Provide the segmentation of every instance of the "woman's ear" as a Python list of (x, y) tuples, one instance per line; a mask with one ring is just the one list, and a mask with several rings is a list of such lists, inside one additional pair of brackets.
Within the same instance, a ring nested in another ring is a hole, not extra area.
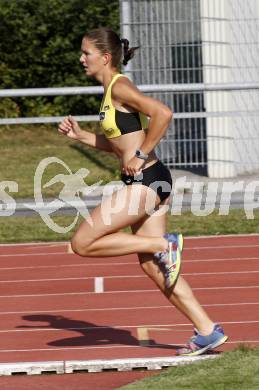
[(103, 54), (103, 61), (104, 65), (106, 65), (110, 63), (111, 63), (112, 59), (112, 57), (110, 53), (107, 53)]

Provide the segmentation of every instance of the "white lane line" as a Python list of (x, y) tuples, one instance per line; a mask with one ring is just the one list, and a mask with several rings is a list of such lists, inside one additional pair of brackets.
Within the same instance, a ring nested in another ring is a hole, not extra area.
[[(41, 314), (45, 313), (68, 312), (95, 312), (112, 311), (145, 310), (150, 310), (169, 309), (176, 310), (176, 307), (172, 305), (160, 305), (158, 306), (148, 306), (118, 307), (96, 308), (69, 309), (57, 308), (59, 309), (45, 310), (19, 311), (0, 312), (0, 315), (21, 314), (35, 314), (41, 312)], [(206, 304), (202, 304), (203, 307), (222, 307), (245, 306), (255, 306), (259, 305), (259, 302), (244, 302), (239, 303), (226, 303)]]
[[(259, 237), (259, 233), (250, 233), (246, 234), (232, 234), (212, 235), (204, 235), (192, 236), (188, 236), (184, 239), (189, 240), (203, 240), (208, 238), (209, 239), (228, 238), (232, 238), (237, 239), (241, 237), (248, 237), (246, 238), (255, 237)], [(66, 245), (70, 242), (68, 241), (51, 241), (47, 242), (34, 242), (14, 243), (1, 243), (0, 246), (6, 247), (27, 246), (59, 246)]]
[(253, 270), (251, 271), (238, 271), (220, 272), (211, 272), (205, 273), (207, 272), (201, 273), (184, 273), (181, 275), (186, 276), (192, 276), (211, 275), (221, 275), (238, 274), (248, 274), (259, 273), (259, 270)]
[[(185, 332), (189, 330), (183, 329), (176, 330), (173, 328), (182, 327), (189, 328), (193, 329), (193, 325), (190, 323), (172, 323), (170, 324), (147, 324), (139, 325), (141, 324), (133, 325), (123, 325), (97, 326), (79, 327), (75, 327), (49, 328), (15, 329), (10, 329), (0, 330), (0, 333), (19, 332), (36, 332), (40, 331), (49, 332), (59, 332), (67, 330), (94, 330), (117, 329), (127, 329), (150, 328), (172, 328), (173, 331), (181, 331)], [(232, 326), (239, 325), (257, 325), (259, 322), (259, 320), (252, 320), (250, 321), (218, 321), (222, 326), (225, 325)]]
[(104, 291), (104, 278), (102, 277), (95, 277), (94, 280), (94, 292), (97, 293), (103, 293)]
[(256, 257), (247, 257), (243, 258), (239, 257), (223, 258), (214, 258), (202, 259), (198, 259), (182, 260), (184, 264), (185, 263), (189, 263), (206, 262), (220, 262), (237, 261), (247, 262), (250, 260), (255, 260), (259, 261), (259, 257), (258, 256)]
[(241, 237), (248, 237), (246, 238), (255, 237), (259, 237), (259, 233), (251, 233), (247, 234), (231, 234), (213, 235), (208, 235), (190, 236), (186, 237), (186, 239), (191, 240), (203, 240), (208, 238), (209, 239), (226, 238), (234, 238), (238, 239)]
[[(34, 248), (59, 247), (65, 246), (69, 243), (65, 241), (66, 242), (48, 242), (44, 243), (40, 242), (40, 243), (35, 242), (27, 243), (2, 244), (0, 244), (0, 248), (17, 247), (30, 247)], [(217, 240), (219, 238), (230, 238), (237, 239), (237, 241), (239, 237), (247, 237), (248, 239), (251, 237), (258, 237), (259, 234), (255, 233), (256, 234), (241, 234), (219, 235), (197, 236), (190, 237), (186, 237), (186, 241), (191, 240), (189, 241), (196, 240), (213, 239)], [(220, 249), (233, 248), (240, 248), (244, 247), (245, 248), (258, 247), (259, 245), (255, 244), (249, 245), (235, 245), (215, 246), (199, 247), (185, 248), (185, 250), (190, 250), (201, 249), (199, 250), (208, 249), (215, 249), (222, 248)], [(31, 253), (9, 254), (0, 254), (0, 257), (12, 257), (33, 256), (37, 255), (42, 256), (52, 255), (65, 254), (69, 254), (66, 252), (57, 252), (43, 253)]]
[(67, 268), (82, 267), (89, 267), (87, 266), (102, 267), (103, 269), (103, 266), (108, 267), (117, 266), (117, 265), (121, 266), (128, 265), (134, 266), (139, 269), (139, 265), (138, 263), (128, 262), (124, 262), (122, 263), (79, 263), (54, 265), (33, 266), (15, 267), (0, 267), (0, 272), (2, 271), (9, 270), (13, 270), (34, 269), (49, 269), (47, 268), (53, 269), (57, 268), (57, 269), (62, 268), (69, 267)]
[[(78, 292), (56, 293), (34, 294), (28, 294), (6, 295), (0, 295), (0, 299), (13, 298), (39, 297), (60, 296), (70, 296), (93, 295), (96, 293), (92, 292), (86, 292), (82, 291), (84, 292)], [(104, 294), (120, 294), (125, 293), (129, 294), (134, 293), (140, 294), (138, 293), (157, 293), (157, 295), (161, 296), (161, 291), (156, 288), (152, 289), (140, 290), (131, 290), (103, 291)], [(224, 286), (220, 287), (221, 290), (246, 289), (258, 289), (259, 285), (255, 285), (253, 286)], [(192, 290), (199, 291), (205, 291), (209, 290), (210, 291), (214, 290), (218, 291), (219, 287), (195, 287), (197, 288), (192, 288)]]
[[(189, 247), (185, 247), (184, 250), (185, 251), (201, 250), (214, 249), (218, 250), (219, 249), (230, 249), (251, 248), (255, 248), (259, 247), (259, 244), (244, 244), (240, 245), (227, 245), (207, 246)], [(41, 252), (37, 253), (37, 252), (33, 253), (29, 253), (9, 254), (0, 254), (0, 257), (12, 257), (33, 256), (44, 256), (61, 254), (74, 255), (74, 253), (69, 253), (66, 251), (62, 252)]]
[(239, 261), (246, 262), (254, 260), (259, 260), (259, 257), (238, 257), (220, 258), (220, 259), (216, 257), (217, 258), (211, 259), (198, 259), (186, 260), (184, 259), (182, 260), (183, 264), (188, 263), (209, 263), (213, 262), (213, 263), (217, 262), (222, 262), (226, 263), (229, 261)]
[[(96, 277), (95, 276), (91, 276), (89, 277), (70, 277), (58, 278), (42, 279), (38, 279), (18, 280), (0, 280), (0, 283), (16, 283), (23, 282), (21, 283), (30, 282), (46, 282), (50, 281), (50, 282), (54, 281), (58, 281), (81, 280), (92, 280)], [(106, 276), (104, 277), (108, 279), (117, 278), (142, 278), (147, 277), (144, 275), (135, 275), (131, 276)]]
[[(25, 349), (17, 349), (1, 350), (0, 348), (0, 353), (26, 352), (41, 352), (48, 351), (46, 352), (59, 351), (81, 350), (108, 349), (115, 349), (136, 348), (138, 349), (143, 348), (145, 348), (137, 344), (135, 345), (131, 345), (111, 344), (113, 345), (97, 346), (78, 347), (74, 347), (64, 348), (66, 347), (58, 348), (47, 348)], [(243, 343), (255, 344), (259, 343), (259, 340), (248, 340), (243, 339), (239, 340), (234, 340), (225, 342), (225, 344), (245, 344)], [(184, 344), (170, 343), (166, 344), (166, 345), (174, 347), (180, 347)], [(164, 347), (164, 344), (158, 344), (152, 345), (148, 345), (149, 348), (153, 347), (154, 348), (158, 348), (159, 346)]]
[[(39, 279), (35, 279), (7, 280), (0, 280), (0, 283), (12, 283), (39, 282), (58, 281), (79, 280), (90, 280), (95, 278), (95, 276), (91, 276), (87, 277), (88, 276), (84, 277), (69, 277), (59, 278)], [(233, 275), (254, 274), (259, 273), (259, 270), (256, 270), (252, 271), (238, 271), (220, 272), (188, 273), (182, 273), (182, 276), (203, 276), (216, 275)], [(146, 275), (119, 275), (115, 276), (104, 276), (104, 278), (109, 279), (126, 279), (145, 278), (149, 280)]]
[(58, 246), (62, 246), (68, 244), (68, 242), (66, 241), (56, 241), (44, 242), (40, 241), (42, 242), (33, 242), (15, 243), (2, 243), (1, 242), (0, 247), (23, 247), (21, 246), (27, 247), (31, 247), (29, 246), (36, 247), (45, 247)]
[(184, 251), (188, 250), (192, 251), (193, 250), (201, 250), (214, 249), (218, 250), (219, 249), (234, 249), (239, 248), (237, 249), (244, 248), (255, 248), (259, 247), (259, 244), (251, 244), (247, 245), (243, 244), (244, 245), (226, 245), (220, 246), (222, 245), (212, 246), (206, 246), (190, 247), (184, 248)]
[(11, 257), (11, 258), (15, 257), (19, 257), (40, 256), (59, 255), (70, 255), (69, 253), (64, 251), (65, 252), (46, 252), (32, 253), (28, 253), (10, 254), (0, 254), (0, 257)]
[[(98, 346), (78, 347), (74, 347), (64, 348), (66, 347), (58, 348), (51, 348), (21, 349), (0, 350), (0, 353), (4, 353), (23, 352), (37, 352), (50, 351), (50, 352), (54, 351), (79, 350), (100, 349), (112, 349), (116, 348), (120, 349), (125, 348), (144, 348), (138, 344), (134, 345), (122, 345), (112, 344), (114, 345)], [(170, 345), (182, 346), (182, 344), (167, 344)]]
[[(12, 267), (0, 267), (0, 271), (12, 270), (35, 269), (53, 269), (58, 268), (56, 269), (63, 268), (86, 267), (90, 266), (101, 267), (106, 266), (104, 267), (123, 266), (133, 266), (139, 268), (139, 262), (122, 262), (106, 263), (108, 262), (100, 263), (101, 262), (95, 263), (83, 263), (64, 264), (56, 265), (40, 265), (34, 266)], [(259, 262), (259, 257), (250, 257), (244, 258), (236, 257), (238, 258), (223, 258), (217, 259), (219, 258), (203, 259), (183, 260), (183, 263), (191, 263), (206, 262), (204, 263), (213, 262), (218, 262), (239, 261), (246, 262), (246, 263), (250, 261), (255, 260)]]

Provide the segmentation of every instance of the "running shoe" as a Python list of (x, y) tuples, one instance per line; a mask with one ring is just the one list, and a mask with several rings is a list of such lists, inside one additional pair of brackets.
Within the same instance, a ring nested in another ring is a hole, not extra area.
[(195, 328), (194, 335), (184, 347), (177, 350), (176, 355), (181, 356), (196, 356), (200, 355), (221, 345), (227, 341), (228, 337), (224, 333), (223, 329), (217, 324), (216, 324), (211, 334), (204, 336), (200, 335)]
[(156, 254), (159, 263), (164, 269), (165, 279), (165, 283), (167, 288), (172, 288), (175, 284), (177, 280), (180, 273), (181, 263), (181, 255), (183, 248), (183, 238), (182, 234), (169, 234), (164, 235), (164, 237), (168, 242), (168, 247), (166, 251)]

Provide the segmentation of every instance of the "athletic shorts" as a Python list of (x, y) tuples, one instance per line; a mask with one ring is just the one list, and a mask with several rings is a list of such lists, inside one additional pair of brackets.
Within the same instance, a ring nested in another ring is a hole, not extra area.
[(124, 174), (121, 175), (121, 180), (127, 185), (137, 184), (141, 184), (151, 188), (156, 192), (162, 202), (164, 200), (169, 197), (172, 190), (172, 180), (171, 175), (169, 169), (159, 160), (152, 165), (146, 168), (138, 175), (133, 176)]

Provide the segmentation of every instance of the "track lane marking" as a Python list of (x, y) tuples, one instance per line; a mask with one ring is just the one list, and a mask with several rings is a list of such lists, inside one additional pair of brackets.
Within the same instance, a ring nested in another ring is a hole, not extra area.
[[(111, 329), (111, 327), (115, 329), (136, 329), (141, 327), (144, 328), (154, 328), (158, 327), (161, 328), (165, 327), (167, 328), (188, 327), (193, 328), (193, 325), (190, 323), (173, 323), (171, 324), (160, 324), (128, 325), (114, 325), (106, 326), (78, 327), (56, 328), (51, 329), (51, 328), (45, 329), (47, 328), (27, 329), (12, 329), (0, 330), (0, 333), (29, 332), (45, 331), (58, 332), (68, 330), (98, 330)], [(218, 321), (223, 325), (247, 325), (247, 324), (251, 325), (255, 324), (255, 325), (259, 324), (259, 320), (252, 320), (248, 321)], [(183, 331), (180, 328), (179, 331)], [(183, 330), (184, 332), (187, 330)]]
[[(65, 293), (57, 293), (35, 294), (31, 294), (9, 295), (0, 295), (0, 299), (3, 298), (15, 298), (36, 297), (58, 296), (64, 296), (85, 295), (95, 295), (95, 293), (93, 292), (69, 292)], [(161, 292), (155, 288), (154, 289), (138, 290), (125, 290), (109, 291), (105, 291), (102, 293), (106, 294), (137, 293), (150, 293), (155, 292), (160, 296), (161, 296)], [(251, 286), (224, 286), (220, 287), (221, 291), (223, 289), (229, 290), (238, 289), (255, 289), (259, 288), (259, 285), (255, 285)], [(220, 288), (215, 286), (216, 287), (195, 287), (191, 289), (193, 290), (217, 290)]]
[(68, 244), (68, 242), (66, 241), (50, 241), (48, 242), (32, 242), (14, 243), (0, 243), (0, 247), (32, 247), (33, 249), (36, 247), (47, 247), (58, 246), (56, 247), (62, 246)]
[[(253, 244), (247, 245), (243, 244), (245, 245), (233, 245), (219, 246), (189, 247), (185, 247), (184, 249), (185, 253), (187, 251), (199, 250), (216, 249), (230, 249), (251, 248), (258, 248), (259, 244)], [(60, 254), (75, 255), (75, 253), (74, 252), (70, 252), (67, 250), (68, 251), (60, 252), (42, 252), (36, 253), (38, 252), (30, 253), (22, 253), (14, 254), (16, 253), (11, 254), (11, 253), (4, 254), (0, 254), (1, 257), (12, 257), (33, 256), (41, 256), (56, 255)]]
[[(91, 280), (95, 278), (95, 276), (87, 276), (85, 277), (68, 277), (60, 278), (38, 279), (28, 279), (6, 280), (0, 280), (0, 283), (18, 283), (35, 282), (56, 281), (81, 280)], [(250, 271), (240, 271), (218, 272), (214, 272), (192, 273), (183, 273), (180, 275), (185, 276), (198, 276), (221, 275), (225, 275), (254, 274), (259, 273), (259, 270), (254, 270)], [(149, 280), (147, 276), (144, 274), (142, 275), (124, 275), (108, 276), (104, 276), (104, 279), (126, 279), (145, 278)]]
[(94, 280), (94, 292), (97, 293), (103, 293), (104, 291), (104, 278), (102, 277), (95, 277)]
[[(45, 269), (62, 268), (69, 267), (67, 268), (82, 267), (86, 267), (90, 266), (101, 267), (106, 266), (104, 267), (121, 266), (132, 266), (139, 267), (139, 263), (135, 262), (127, 262), (109, 263), (103, 262), (105, 263), (87, 263), (84, 262), (80, 263), (70, 264), (48, 265), (33, 266), (11, 267), (1, 267), (0, 265), (0, 271), (11, 270), (36, 269)], [(231, 258), (223, 258), (217, 259), (219, 258), (203, 259), (183, 260), (183, 263), (191, 263), (206, 262), (204, 263), (211, 262), (218, 262), (239, 261), (248, 262), (254, 260), (258, 261), (259, 263), (259, 257), (248, 257), (244, 259), (244, 258), (239, 257), (235, 258), (233, 257)]]
[(27, 253), (9, 254), (0, 254), (0, 257), (17, 257), (40, 256), (44, 256), (48, 257), (50, 255), (64, 255), (64, 254), (68, 255), (68, 253), (66, 252), (40, 252), (38, 253)]
[(1, 268), (0, 266), (0, 271), (11, 270), (33, 269), (46, 269), (51, 268), (49, 269), (58, 268), (63, 268), (67, 267), (69, 268), (80, 267), (84, 267), (93, 266), (98, 267), (109, 266), (109, 267), (118, 265), (123, 266), (123, 265), (127, 266), (129, 265), (137, 267), (139, 267), (138, 263), (131, 262), (113, 263), (97, 263), (99, 264), (93, 263), (87, 263), (83, 262), (85, 263), (67, 264), (54, 265), (34, 266), (12, 267), (7, 267)]
[[(71, 309), (67, 309), (57, 308), (59, 309), (46, 310), (18, 311), (0, 312), (0, 315), (21, 314), (36, 314), (41, 312), (41, 314), (45, 313), (68, 312), (93, 312), (112, 311), (135, 310), (151, 310), (157, 309), (155, 310), (168, 309), (177, 310), (176, 306), (170, 305), (160, 305), (158, 306), (144, 306), (122, 307), (99, 308), (93, 308)], [(239, 303), (226, 303), (206, 304), (202, 304), (201, 307), (217, 307), (240, 306), (255, 306), (259, 305), (259, 302), (243, 302)]]
[[(114, 345), (98, 346), (79, 347), (59, 348), (50, 348), (28, 349), (21, 349), (5, 350), (1, 350), (0, 348), (0, 353), (27, 352), (41, 352), (45, 351), (47, 352), (58, 351), (83, 350), (104, 349), (115, 349), (136, 348), (138, 349), (143, 347), (137, 344), (135, 345), (124, 345), (112, 344)], [(225, 344), (244, 344), (248, 343), (251, 344), (255, 344), (259, 343), (259, 340), (233, 340), (231, 341), (226, 341)], [(159, 346), (164, 347), (164, 344), (158, 344), (152, 345), (152, 344), (147, 347), (152, 348), (159, 348)], [(166, 344), (169, 346), (175, 347), (180, 347), (184, 344), (180, 344), (174, 343), (172, 344)]]
[[(226, 238), (230, 238), (237, 239), (237, 240), (241, 237), (253, 238), (254, 237), (259, 237), (259, 233), (250, 233), (246, 234), (240, 233), (242, 234), (234, 234), (208, 235), (190, 236), (186, 237), (186, 240), (200, 240), (209, 239)], [(39, 242), (7, 243), (1, 243), (0, 246), (6, 247), (7, 246), (15, 247), (18, 246), (33, 246), (31, 247), (40, 246), (60, 246), (64, 245), (69, 244), (69, 241), (51, 241), (47, 242)]]

